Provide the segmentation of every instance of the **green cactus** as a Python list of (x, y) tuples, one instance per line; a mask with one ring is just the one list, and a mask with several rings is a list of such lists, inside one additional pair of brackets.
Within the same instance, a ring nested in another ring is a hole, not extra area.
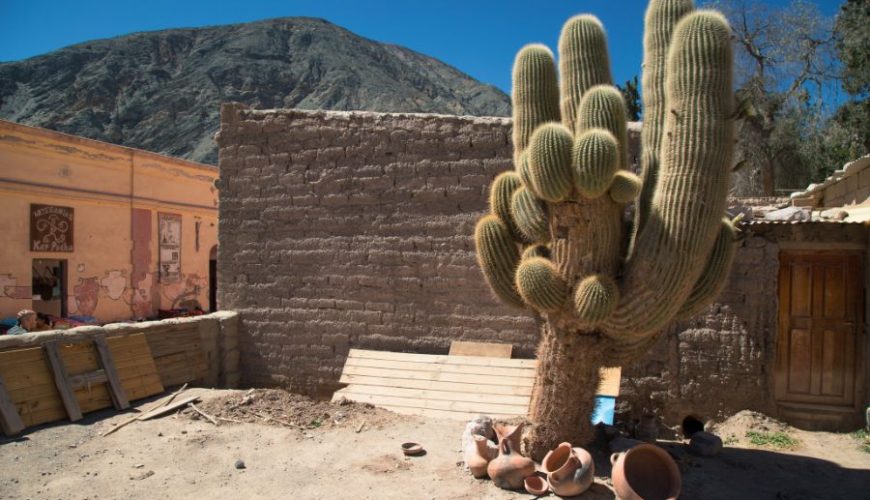
[(589, 88), (599, 84), (612, 82), (606, 39), (603, 26), (594, 15), (578, 15), (568, 20), (562, 29), (559, 40), (561, 87), (563, 91), (561, 106), (562, 121), (570, 131), (575, 132), (578, 110), (583, 96)]
[(490, 193), (489, 204), (491, 212), (497, 216), (509, 229), (514, 239), (522, 240), (522, 233), (518, 230), (511, 214), (511, 200), (516, 190), (523, 186), (519, 175), (514, 172), (501, 172), (494, 180), (491, 186)]
[(609, 193), (614, 202), (621, 204), (627, 204), (636, 199), (641, 190), (641, 179), (636, 175), (626, 171), (620, 171), (615, 174), (609, 190)]
[(475, 241), (477, 252), (478, 262), (491, 288), (499, 298), (511, 305), (519, 307), (523, 306), (523, 302), (514, 285), (514, 277), (519, 261), (519, 252), (508, 227), (496, 215), (487, 215), (478, 222), (475, 231)]
[(575, 170), (575, 185), (580, 195), (590, 199), (596, 198), (607, 192), (619, 167), (619, 145), (613, 135), (607, 130), (594, 128), (586, 130), (578, 139), (574, 146), (573, 157), (573, 163)]
[(549, 238), (549, 227), (545, 206), (524, 186), (516, 190), (512, 198), (511, 209), (512, 217), (516, 224), (518, 229), (527, 241), (534, 242), (546, 242)]
[[(592, 432), (586, 415), (593, 410), (598, 368), (639, 358), (673, 319), (699, 311), (721, 291), (735, 253), (735, 224), (723, 220), (733, 145), (731, 33), (725, 18), (712, 11), (694, 11), (690, 0), (651, 0), (646, 17), (643, 93), (645, 105), (641, 155), (644, 181), (628, 171), (626, 124), (622, 96), (612, 85), (604, 29), (592, 15), (575, 16), (566, 23), (559, 40), (560, 84), (557, 91), (554, 56), (540, 45), (523, 47), (514, 66), (514, 154), (516, 173), (493, 189), (493, 213), (482, 220), (476, 235), (483, 272), (496, 294), (515, 306), (520, 299), (544, 320), (529, 418), (536, 424), (525, 438), (526, 451), (536, 460), (560, 441), (582, 443)], [(636, 202), (632, 232), (624, 225), (625, 204)], [(510, 219), (521, 235), (511, 240)], [(507, 192), (511, 192), (509, 216), (504, 215)], [(526, 246), (520, 261), (518, 244), (536, 242)]]
[[(527, 146), (534, 131), (540, 124), (559, 121), (558, 96), (559, 98), (558, 81), (555, 70), (553, 54), (545, 45), (531, 44), (522, 48), (515, 59), (512, 82), (512, 97), (514, 126), (513, 131), (513, 142), (517, 153), (522, 152)], [(514, 157), (516, 165), (520, 164), (518, 155)]]
[[(665, 91), (666, 63), (673, 30), (682, 17), (694, 10), (693, 0), (662, 0), (650, 2), (645, 15), (644, 50), (642, 84), (642, 91), (644, 123), (641, 132), (641, 142), (643, 146), (640, 156), (642, 191), (637, 204), (633, 240), (649, 218), (653, 193), (658, 181), (660, 149), (667, 110)], [(633, 245), (628, 252), (632, 252)]]
[(567, 285), (551, 261), (542, 257), (531, 257), (522, 261), (517, 269), (516, 276), (516, 287), (525, 302), (542, 311), (556, 311), (564, 305), (567, 295)]
[(603, 129), (610, 132), (616, 140), (618, 147), (618, 169), (628, 169), (627, 132), (626, 113), (624, 99), (620, 91), (612, 85), (596, 85), (588, 90), (581, 100), (577, 129), (577, 135), (594, 128)]
[(695, 284), (691, 293), (677, 314), (678, 318), (684, 319), (689, 318), (700, 312), (716, 298), (724, 287), (736, 252), (736, 247), (734, 243), (737, 238), (737, 231), (732, 222), (726, 218), (721, 221), (719, 233), (704, 270)]
[(619, 290), (614, 280), (608, 276), (597, 274), (588, 276), (578, 283), (574, 296), (575, 308), (579, 320), (587, 329), (593, 329), (613, 312), (619, 300)]
[(571, 193), (572, 183), (571, 154), (573, 142), (572, 133), (562, 125), (554, 123), (548, 123), (538, 127), (531, 137), (527, 153), (529, 177), (531, 182), (530, 187), (533, 193), (547, 201), (556, 202), (563, 201)]

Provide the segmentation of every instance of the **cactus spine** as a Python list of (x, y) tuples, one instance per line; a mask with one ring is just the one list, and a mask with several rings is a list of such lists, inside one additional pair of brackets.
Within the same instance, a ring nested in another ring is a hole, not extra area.
[[(642, 152), (643, 180), (628, 171), (624, 101), (612, 84), (604, 29), (592, 15), (575, 16), (566, 23), (559, 40), (560, 87), (557, 83), (553, 54), (540, 44), (523, 47), (515, 61), (513, 79), (515, 173), (498, 177), (492, 189), (491, 214), (480, 220), (475, 233), (480, 264), (494, 293), (512, 305), (525, 304), (544, 320), (529, 418), (536, 424), (525, 438), (526, 451), (538, 460), (559, 441), (581, 442), (589, 436), (588, 412), (592, 412), (598, 369), (603, 365), (622, 363), (640, 357), (673, 318), (697, 312), (720, 292), (734, 256), (736, 227), (723, 218), (733, 142), (730, 29), (722, 15), (711, 11), (694, 11), (691, 0), (651, 0), (646, 15)], [(624, 231), (625, 204), (636, 202), (633, 232)]]

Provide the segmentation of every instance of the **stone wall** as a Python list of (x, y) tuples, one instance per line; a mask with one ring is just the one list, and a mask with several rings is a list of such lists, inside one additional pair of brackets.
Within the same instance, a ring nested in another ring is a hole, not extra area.
[[(256, 111), (225, 104), (219, 137), (221, 178), (220, 205), (219, 305), (239, 312), (242, 379), (243, 384), (286, 385), (297, 391), (326, 394), (335, 389), (349, 347), (445, 354), (452, 339), (513, 343), (516, 357), (533, 357), (538, 331), (531, 314), (506, 307), (492, 298), (475, 261), (472, 237), (474, 222), (486, 210), (488, 186), (496, 174), (511, 167), (510, 120), (426, 115), (323, 112), (288, 110)], [(784, 245), (821, 241), (864, 245), (864, 229), (860, 225), (831, 224), (754, 224), (739, 251), (733, 273), (719, 302), (694, 319), (673, 326), (644, 359), (625, 368), (620, 399), (622, 412), (654, 411), (673, 424), (690, 412), (708, 418), (749, 408), (773, 414), (772, 382), (776, 316), (778, 254)], [(632, 127), (632, 156), (636, 158), (638, 127)]]

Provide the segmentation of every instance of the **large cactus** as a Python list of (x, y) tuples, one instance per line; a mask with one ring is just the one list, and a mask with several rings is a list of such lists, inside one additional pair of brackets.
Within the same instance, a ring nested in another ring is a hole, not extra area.
[[(545, 320), (538, 352), (538, 366), (529, 418), (535, 423), (525, 440), (528, 453), (537, 458), (560, 441), (582, 442), (588, 437), (600, 367), (617, 365), (639, 357), (674, 318), (693, 314), (710, 302), (721, 289), (734, 254), (735, 229), (731, 220), (723, 219), (733, 144), (730, 29), (724, 17), (713, 11), (694, 10), (691, 0), (652, 0), (647, 10), (643, 86), (644, 116), (640, 178), (628, 170), (624, 101), (612, 84), (605, 35), (601, 23), (591, 15), (575, 16), (564, 25), (559, 42), (559, 82), (552, 52), (540, 45), (527, 45), (517, 55), (513, 72), (514, 158), (517, 172), (500, 176), (492, 186), (492, 213), (481, 220), (475, 233), (479, 261), (494, 292), (509, 304), (528, 307)], [(624, 224), (625, 204), (635, 202), (633, 225)]]

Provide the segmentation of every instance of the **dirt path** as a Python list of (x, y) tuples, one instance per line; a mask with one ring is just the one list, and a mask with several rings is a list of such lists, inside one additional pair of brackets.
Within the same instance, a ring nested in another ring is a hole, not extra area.
[[(283, 400), (278, 403), (298, 409), (298, 423), (289, 417), (277, 425), (223, 422), (217, 427), (207, 421), (180, 415), (132, 424), (104, 438), (99, 435), (129, 417), (110, 410), (89, 415), (81, 424), (60, 424), (38, 428), (15, 440), (0, 440), (0, 498), (64, 499), (163, 498), (429, 499), (532, 498), (525, 493), (500, 491), (488, 481), (474, 479), (462, 468), (459, 441), (464, 423), (402, 416), (359, 405), (317, 407), (308, 414), (301, 402), (291, 403)], [(870, 454), (861, 451), (852, 435), (799, 434), (803, 447), (791, 453), (748, 448), (742, 443), (730, 445), (719, 457), (704, 459), (687, 455), (682, 444), (666, 444), (683, 470), (683, 498), (735, 499), (768, 498), (775, 499), (870, 498)], [(214, 391), (194, 389), (203, 395), (202, 409), (222, 415), (229, 397), (242, 399), (243, 391)], [(422, 443), (428, 452), (424, 456), (412, 458), (402, 456), (400, 443), (410, 440)], [(583, 499), (614, 498), (603, 477)], [(604, 451), (597, 453), (599, 475), (609, 474)], [(272, 418), (267, 409), (252, 407), (256, 419)], [(849, 451), (825, 460), (831, 447)], [(234, 419), (245, 416), (245, 410), (234, 409)], [(244, 461), (245, 469), (236, 469), (236, 460)]]

